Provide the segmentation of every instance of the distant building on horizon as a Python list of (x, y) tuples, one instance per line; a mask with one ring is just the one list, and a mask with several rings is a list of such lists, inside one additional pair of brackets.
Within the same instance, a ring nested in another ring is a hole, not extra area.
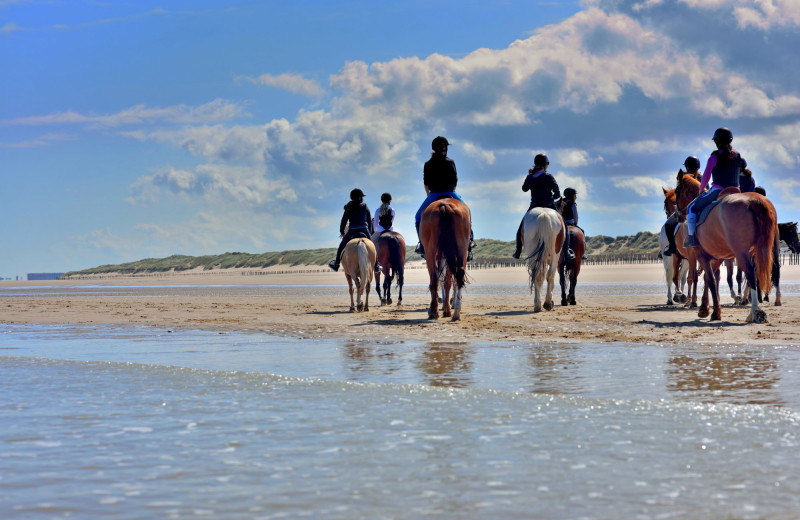
[(65, 273), (27, 273), (27, 280), (31, 281), (32, 280), (58, 280)]

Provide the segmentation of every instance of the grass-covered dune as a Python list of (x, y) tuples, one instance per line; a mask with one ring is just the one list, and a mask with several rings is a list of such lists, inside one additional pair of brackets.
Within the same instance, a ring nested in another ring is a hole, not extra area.
[[(129, 274), (192, 270), (200, 268), (204, 270), (238, 268), (265, 268), (277, 265), (296, 266), (301, 265), (324, 266), (335, 257), (335, 248), (321, 248), (319, 249), (293, 250), (276, 252), (256, 253), (230, 252), (217, 255), (190, 256), (184, 255), (174, 255), (164, 258), (150, 258), (114, 265), (103, 265), (78, 271), (67, 272), (63, 277), (112, 273)], [(653, 253), (658, 252), (658, 235), (648, 232), (641, 232), (631, 236), (622, 236), (614, 238), (602, 235), (587, 238), (587, 255), (599, 254), (614, 255)], [(478, 239), (474, 255), (475, 263), (509, 261), (514, 250), (514, 242), (491, 239)], [(407, 246), (407, 261), (422, 260), (414, 251), (415, 244)]]

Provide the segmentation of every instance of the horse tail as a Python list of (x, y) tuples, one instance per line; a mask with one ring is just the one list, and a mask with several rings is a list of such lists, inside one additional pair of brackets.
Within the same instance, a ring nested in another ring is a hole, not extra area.
[(399, 273), (397, 272), (402, 272), (403, 264), (403, 259), (402, 261), (400, 242), (396, 236), (391, 236), (388, 242), (390, 276), (393, 277)]
[(756, 276), (760, 287), (763, 292), (768, 293), (772, 282), (772, 273), (777, 226), (775, 210), (763, 203), (754, 203), (750, 205), (754, 217), (756, 233), (755, 241), (753, 246), (756, 266)]
[(439, 241), (439, 247), (440, 253), (444, 259), (448, 269), (453, 275), (456, 281), (456, 287), (461, 288), (465, 285), (466, 272), (460, 265), (458, 257), (459, 250), (456, 235), (457, 231), (455, 227), (455, 208), (449, 204), (442, 203), (439, 207), (440, 226)]
[(358, 268), (355, 282), (358, 287), (361, 283), (361, 281), (368, 281), (370, 272), (373, 268), (373, 262), (371, 262), (368, 248), (366, 244), (366, 239), (360, 239), (357, 246), (358, 248)]
[[(546, 245), (545, 241), (540, 239), (536, 244), (534, 250), (528, 258), (529, 284), (531, 293), (534, 289), (534, 287), (539, 285), (539, 278), (543, 278), (546, 271), (547, 266), (544, 265), (542, 260), (546, 251)], [(536, 238), (542, 238), (540, 236)]]
[[(534, 233), (530, 238), (534, 244), (533, 252), (527, 257), (530, 279), (529, 281), (531, 292), (534, 288), (534, 284), (538, 285), (542, 284), (550, 266), (549, 262), (544, 261), (550, 259), (556, 254), (555, 243), (559, 229), (564, 229), (560, 219), (558, 229), (553, 228), (551, 216), (546, 213), (541, 213), (536, 217)], [(525, 236), (526, 241), (529, 238)]]

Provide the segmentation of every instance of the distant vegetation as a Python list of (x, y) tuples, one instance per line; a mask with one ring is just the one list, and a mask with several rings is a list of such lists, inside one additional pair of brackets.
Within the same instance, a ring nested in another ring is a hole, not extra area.
[[(265, 268), (277, 265), (296, 266), (300, 265), (323, 266), (333, 260), (336, 251), (333, 247), (320, 249), (296, 250), (255, 254), (239, 252), (230, 252), (218, 255), (193, 256), (175, 255), (158, 259), (151, 258), (115, 265), (104, 265), (79, 271), (67, 272), (64, 277), (84, 275), (115, 273), (126, 274), (153, 273), (173, 271), (185, 271), (200, 268), (204, 270), (234, 268)], [(658, 235), (650, 232), (640, 232), (632, 236), (621, 236), (614, 238), (602, 235), (587, 238), (587, 255), (601, 254), (605, 255), (654, 254), (658, 252)], [(514, 241), (503, 241), (491, 239), (478, 239), (474, 253), (475, 261), (488, 263), (509, 260), (515, 248)], [(414, 253), (415, 244), (407, 246), (407, 261), (421, 261), (420, 256)]]

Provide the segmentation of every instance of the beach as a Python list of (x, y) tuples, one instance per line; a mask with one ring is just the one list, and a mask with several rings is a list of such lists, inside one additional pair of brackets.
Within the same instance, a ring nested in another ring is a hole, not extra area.
[(793, 519), (800, 507), (800, 396), (800, 351), (796, 342), (800, 312), (800, 274), (795, 266), (783, 269), (783, 306), (764, 305), (769, 323), (746, 324), (747, 308), (733, 305), (724, 283), (722, 321), (712, 323), (680, 305), (667, 306), (661, 265), (586, 266), (579, 280), (576, 305), (535, 313), (524, 267), (471, 270), (460, 321), (429, 320), (426, 270), (409, 267), (402, 306), (380, 306), (372, 286), (369, 312), (351, 313), (344, 274), (309, 268), (274, 268), (272, 272), (224, 271), (66, 281), (4, 282), (0, 286), (0, 425), (0, 518), (302, 518), (481, 519), (485, 518), (612, 519), (704, 518)]
[[(232, 270), (141, 277), (119, 276), (88, 280), (41, 282), (0, 282), (0, 306), (4, 323), (149, 325), (154, 327), (228, 331), (257, 331), (296, 337), (354, 338), (358, 337), (475, 342), (511, 341), (608, 342), (624, 341), (644, 343), (777, 344), (794, 342), (800, 333), (800, 307), (798, 297), (790, 295), (800, 281), (800, 266), (783, 266), (782, 271), (783, 305), (763, 304), (769, 320), (764, 324), (746, 324), (749, 307), (734, 305), (724, 278), (721, 285), (722, 321), (714, 322), (699, 318), (696, 311), (678, 304), (667, 307), (662, 264), (584, 265), (577, 283), (577, 305), (561, 307), (558, 280), (554, 287), (554, 310), (534, 313), (525, 267), (508, 267), (468, 271), (469, 283), (463, 293), (462, 319), (456, 323), (444, 318), (428, 320), (427, 271), (420, 265), (406, 269), (403, 305), (397, 306), (397, 288), (393, 288), (394, 305), (381, 307), (373, 283), (370, 289), (369, 312), (349, 313), (350, 302), (344, 274), (298, 267), (273, 268), (271, 274)], [(77, 295), (70, 288), (89, 287)]]

